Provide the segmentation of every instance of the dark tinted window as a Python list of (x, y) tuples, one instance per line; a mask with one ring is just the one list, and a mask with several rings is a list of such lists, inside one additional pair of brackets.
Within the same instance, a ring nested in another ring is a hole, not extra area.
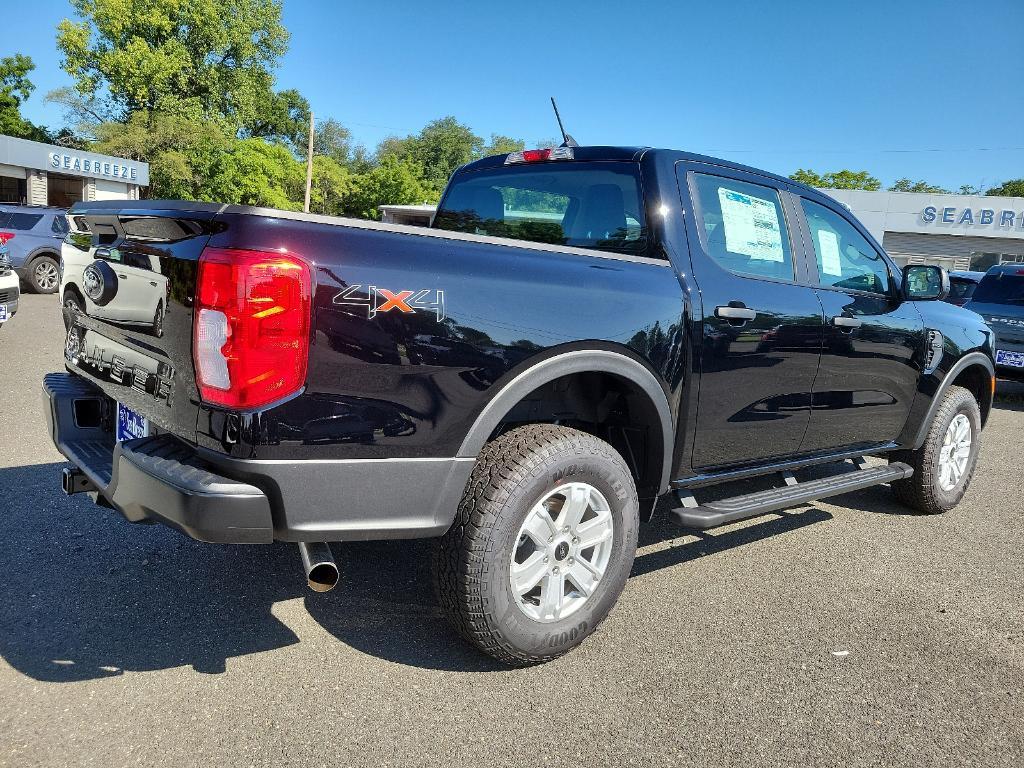
[(837, 213), (821, 205), (801, 198), (815, 253), (820, 283), (825, 286), (882, 294), (890, 293), (890, 276), (886, 262), (851, 223)]
[(512, 166), (460, 174), (453, 181), (434, 219), (435, 229), (490, 235), (546, 243), (600, 249), (628, 253), (643, 253), (647, 246), (647, 231), (636, 165), (632, 163), (566, 161), (531, 165)]
[(144, 270), (151, 270), (151, 264), (148, 256), (131, 252), (127, 252), (123, 254), (123, 263), (127, 266), (129, 266)]
[(951, 277), (950, 282), (950, 289), (949, 300), (954, 301), (966, 301), (970, 299), (974, 293), (977, 285), (974, 281), (962, 278)]
[(65, 235), (69, 230), (69, 226), (66, 217), (62, 215), (58, 215), (53, 217), (51, 227), (52, 232), (59, 235)]
[(11, 229), (20, 230), (30, 230), (43, 218), (42, 214), (12, 213), (8, 221), (4, 226)]
[(1024, 266), (1021, 269), (1007, 272), (988, 273), (980, 282), (972, 298), (972, 302), (983, 303), (1006, 304), (1024, 304)]
[(693, 174), (700, 208), (699, 218), (706, 251), (720, 266), (734, 273), (793, 281), (794, 271), (791, 247), (779, 194), (776, 189), (723, 177), (700, 174)]

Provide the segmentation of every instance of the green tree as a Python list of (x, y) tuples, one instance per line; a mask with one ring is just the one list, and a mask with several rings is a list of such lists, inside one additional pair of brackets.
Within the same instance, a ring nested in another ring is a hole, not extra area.
[(266, 103), (273, 98), (271, 71), (287, 48), (288, 34), (281, 22), (281, 0), (70, 0), (79, 21), (64, 20), (58, 25), (57, 46), (62, 56), (62, 66), (74, 81), (73, 93), (89, 111), (80, 118), (126, 121), (138, 111), (152, 116), (160, 113), (221, 120), (234, 132), (267, 120)]
[(996, 187), (988, 189), (985, 194), (990, 195), (1001, 196), (1024, 197), (1024, 178), (1007, 181)]
[(50, 137), (45, 129), (34, 125), (21, 116), (21, 106), (29, 97), (35, 88), (28, 76), (35, 67), (31, 58), (20, 53), (8, 57), (0, 58), (0, 134), (39, 141), (48, 141)]
[(489, 142), (484, 148), (482, 152), (482, 156), (487, 156), (505, 154), (521, 151), (525, 149), (525, 142), (521, 140), (515, 139), (507, 136), (492, 134)]
[(449, 116), (429, 122), (418, 134), (403, 138), (389, 137), (380, 144), (377, 154), (379, 158), (393, 156), (399, 160), (409, 161), (423, 169), (424, 180), (438, 192), (443, 188), (452, 172), (460, 166), (481, 156), (484, 148), (484, 140), (473, 133), (469, 127), (458, 122), (455, 117)]
[(310, 107), (307, 99), (294, 89), (288, 89), (275, 93), (271, 93), (258, 107), (255, 115), (245, 131), (249, 137), (259, 137), (284, 140), (291, 144), (294, 150), (304, 156), (307, 148)]
[(813, 170), (802, 168), (791, 174), (789, 178), (811, 187), (825, 187), (824, 177)]
[(304, 192), (305, 180), (305, 165), (297, 160), (287, 147), (257, 138), (249, 138), (233, 141), (228, 151), (221, 153), (214, 164), (213, 173), (206, 188), (210, 199), (220, 202), (277, 208), (284, 210), (301, 210), (300, 191)]
[(352, 140), (351, 132), (335, 118), (328, 118), (315, 124), (313, 148), (314, 156), (321, 156), (329, 158), (338, 164), (343, 166), (348, 164), (351, 158), (352, 148), (351, 144)]
[(345, 214), (365, 218), (379, 218), (378, 204), (417, 204), (437, 201), (440, 193), (422, 178), (422, 169), (412, 161), (398, 158), (393, 155), (385, 154), (377, 166), (354, 178), (351, 191), (344, 201), (342, 209)]
[(808, 186), (837, 189), (851, 189), (873, 191), (880, 190), (881, 182), (866, 171), (859, 171), (843, 170), (821, 174), (809, 169), (799, 169), (789, 177)]
[[(310, 212), (328, 215), (335, 215), (340, 213), (346, 199), (353, 191), (355, 181), (347, 169), (330, 157), (314, 155), (310, 205)], [(304, 196), (304, 187), (300, 193)]]
[(130, 117), (126, 123), (110, 122), (95, 127), (96, 141), (91, 148), (95, 151), (150, 163), (150, 184), (146, 193), (152, 198), (195, 200), (217, 200), (210, 183), (220, 171), (219, 161), (223, 154), (231, 151), (236, 140), (213, 121), (195, 122), (183, 116), (139, 112)]
[(981, 195), (981, 190), (974, 186), (965, 184), (960, 186), (956, 194), (965, 195)]
[(896, 181), (889, 189), (891, 191), (921, 193), (948, 194), (949, 190), (938, 186), (932, 185), (922, 180), (914, 182), (909, 179), (904, 177)]

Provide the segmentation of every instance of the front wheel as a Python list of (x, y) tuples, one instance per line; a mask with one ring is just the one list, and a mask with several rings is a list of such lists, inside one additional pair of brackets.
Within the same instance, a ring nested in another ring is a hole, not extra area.
[(909, 463), (915, 473), (909, 478), (894, 482), (892, 488), (898, 500), (910, 507), (926, 514), (937, 514), (950, 510), (958, 504), (965, 494), (973, 476), (980, 446), (981, 418), (979, 405), (970, 390), (953, 385), (945, 394), (932, 422), (923, 446), (915, 451), (904, 451), (893, 455), (893, 459)]
[(462, 636), (488, 654), (510, 665), (528, 665), (555, 659), (581, 643), (610, 612), (624, 586), (634, 560), (639, 524), (639, 506), (633, 478), (623, 458), (605, 441), (576, 429), (547, 425), (529, 425), (512, 430), (489, 443), (481, 453), (463, 495), (454, 524), (439, 542), (434, 561), (438, 598), (445, 613)]

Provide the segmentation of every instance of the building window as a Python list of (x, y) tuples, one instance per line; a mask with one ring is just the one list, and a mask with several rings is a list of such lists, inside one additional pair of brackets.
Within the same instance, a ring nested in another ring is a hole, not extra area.
[(22, 179), (4, 176), (0, 176), (0, 203), (24, 204), (26, 201), (26, 181)]
[(994, 266), (1010, 263), (1024, 263), (1024, 254), (1013, 254), (982, 252), (972, 252), (970, 260), (970, 270), (975, 271), (984, 272)]
[(55, 207), (67, 208), (76, 202), (83, 200), (83, 196), (85, 182), (82, 178), (72, 177), (55, 174), (49, 174), (47, 179), (48, 195), (48, 204)]

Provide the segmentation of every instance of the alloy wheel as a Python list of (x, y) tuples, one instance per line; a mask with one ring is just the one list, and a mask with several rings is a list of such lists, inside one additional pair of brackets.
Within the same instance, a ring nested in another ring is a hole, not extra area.
[(611, 508), (603, 494), (585, 482), (572, 482), (560, 486), (546, 495), (531, 508), (519, 532), (509, 568), (510, 585), (517, 607), (534, 621), (549, 623), (563, 619), (579, 610), (595, 593), (607, 569), (612, 550), (614, 526)]
[(939, 483), (940, 487), (947, 492), (953, 490), (960, 482), (967, 470), (972, 444), (972, 429), (970, 421), (964, 413), (958, 413), (947, 428), (941, 448), (938, 465)]

